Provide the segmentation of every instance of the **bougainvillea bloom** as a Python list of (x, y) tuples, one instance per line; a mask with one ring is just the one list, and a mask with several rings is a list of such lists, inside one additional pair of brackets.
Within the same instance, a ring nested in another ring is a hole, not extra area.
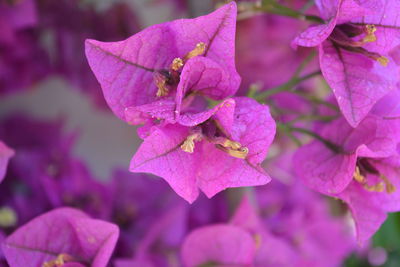
[[(262, 253), (260, 250), (259, 257), (265, 262), (271, 262), (271, 266), (280, 266), (276, 263), (287, 263), (283, 266), (308, 266), (331, 267), (338, 266), (354, 250), (356, 246), (354, 238), (343, 217), (339, 216), (335, 217), (330, 214), (328, 203), (326, 203), (326, 199), (306, 188), (301, 183), (296, 180), (288, 184), (284, 184), (274, 179), (268, 186), (257, 188), (257, 200), (261, 220), (269, 235), (263, 246), (269, 251), (276, 247), (276, 253)], [(242, 223), (246, 223), (245, 216), (237, 216)], [(284, 169), (291, 165), (289, 162)], [(277, 163), (275, 160), (271, 165)]]
[(9, 159), (14, 155), (14, 151), (3, 143), (3, 142), (0, 141), (0, 182), (2, 181), (5, 175)]
[[(129, 257), (149, 230), (150, 226), (158, 220), (161, 214), (167, 211), (170, 212), (172, 208), (185, 202), (175, 194), (173, 194), (166, 184), (161, 180), (146, 174), (135, 174), (131, 173), (126, 170), (115, 170), (113, 173), (112, 185), (114, 193), (114, 197), (111, 221), (117, 223), (120, 227), (121, 235), (116, 251), (116, 256), (121, 257)], [(147, 193), (150, 187), (154, 193), (151, 194)]]
[[(130, 169), (134, 172), (147, 172), (163, 177), (180, 196), (192, 203), (197, 197), (200, 189), (209, 197), (228, 187), (258, 185), (267, 183), (269, 178), (259, 165), (264, 158), (275, 133), (275, 124), (270, 115), (267, 107), (260, 106), (255, 101), (243, 99), (228, 99), (208, 110), (206, 98), (221, 100), (234, 94), (239, 87), (240, 79), (235, 69), (234, 56), (236, 6), (233, 2), (222, 7), (209, 15), (190, 20), (179, 20), (150, 27), (124, 41), (112, 43), (103, 43), (92, 40), (86, 41), (86, 53), (91, 67), (102, 86), (106, 100), (116, 115), (131, 124), (147, 123), (139, 134), (146, 140), (132, 160)], [(219, 165), (212, 164), (218, 158)]]
[[(257, 200), (265, 199), (257, 209), (247, 196), (243, 199), (229, 223), (223, 224), (214, 224), (196, 229), (187, 236), (181, 248), (183, 262), (188, 266), (200, 266), (204, 264), (252, 266), (268, 267), (279, 266), (337, 266), (354, 248), (353, 243), (345, 232), (341, 221), (330, 216), (326, 210), (323, 200), (297, 183), (293, 188), (273, 181), (274, 185), (267, 187), (267, 190), (256, 192)], [(326, 233), (325, 229), (330, 229), (330, 233)]]
[(182, 246), (182, 256), (184, 264), (189, 267), (214, 265), (219, 266), (251, 266), (255, 256), (256, 246), (253, 237), (245, 230), (233, 225), (221, 224), (219, 225), (212, 225), (201, 228), (195, 230), (187, 236)]
[(400, 207), (398, 185), (399, 160), (398, 143), (400, 139), (399, 132), (399, 124), (398, 120), (383, 119), (369, 114), (357, 127), (353, 128), (342, 118), (329, 124), (321, 130), (321, 136), (326, 139), (326, 143), (315, 141), (300, 148), (296, 153), (294, 160), (294, 164), (297, 175), (311, 188), (325, 194), (341, 198), (350, 205), (356, 223), (359, 241), (364, 241), (372, 235), (379, 227), (386, 217), (386, 212), (398, 211)]
[(214, 110), (214, 114), (208, 113), (205, 121), (200, 124), (189, 127), (176, 124), (169, 124), (158, 127), (153, 127), (134, 157), (131, 162), (131, 172), (148, 172), (163, 177), (177, 193), (189, 202), (193, 202), (197, 198), (200, 188), (209, 198), (229, 187), (259, 185), (267, 183), (270, 179), (259, 165), (264, 159), (275, 134), (275, 122), (270, 116), (268, 107), (261, 105), (249, 98), (235, 98), (227, 100)]
[(40, 266), (47, 267), (65, 266), (96, 267), (106, 267), (115, 246), (119, 233), (118, 226), (104, 221), (92, 219), (82, 212), (78, 210), (70, 208), (60, 208), (41, 215), (20, 228), (7, 238), (3, 244), (2, 248), (5, 256), (10, 266), (15, 267), (23, 266), (32, 267)]
[[(236, 16), (236, 6), (233, 2), (222, 7), (211, 14), (193, 19), (183, 19), (152, 26), (136, 34), (124, 41), (107, 43), (91, 40), (86, 40), (86, 54), (91, 67), (102, 87), (105, 98), (109, 106), (119, 118), (125, 119), (125, 109), (151, 103), (163, 99), (174, 99), (177, 90), (181, 85), (180, 80), (187, 80), (189, 75), (191, 80), (197, 79), (187, 90), (194, 91), (215, 99), (222, 99), (235, 93), (239, 86), (240, 80), (235, 68), (234, 59), (234, 51)], [(177, 98), (181, 97), (178, 93)]]
[(398, 80), (398, 69), (395, 59), (391, 56), (399, 49), (398, 45), (400, 41), (399, 22), (397, 18), (397, 12), (400, 7), (398, 0), (353, 1), (349, 0), (320, 0), (316, 3), (326, 24), (313, 26), (301, 34), (294, 40), (295, 44), (302, 46), (318, 46), (321, 70), (326, 80), (334, 92), (340, 108), (344, 116), (352, 127), (356, 127), (369, 112), (376, 102), (396, 87)]

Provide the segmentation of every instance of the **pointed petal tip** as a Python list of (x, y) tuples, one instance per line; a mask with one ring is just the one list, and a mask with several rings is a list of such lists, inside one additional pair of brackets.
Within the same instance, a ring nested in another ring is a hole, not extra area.
[(231, 1), (231, 2), (227, 4), (230, 8), (235, 8), (236, 10), (237, 6), (237, 5), (235, 1)]

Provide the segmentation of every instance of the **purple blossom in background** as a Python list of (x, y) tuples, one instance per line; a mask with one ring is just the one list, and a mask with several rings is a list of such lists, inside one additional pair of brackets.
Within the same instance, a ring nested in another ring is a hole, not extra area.
[[(99, 220), (92, 219), (84, 213), (78, 210), (69, 208), (59, 208), (44, 214), (34, 219), (21, 227), (7, 238), (3, 243), (2, 248), (8, 263), (12, 266), (43, 266), (47, 267), (58, 266), (82, 266), (105, 267), (112, 253), (118, 238), (119, 231), (116, 225)], [(30, 235), (30, 239), (25, 237)]]
[(0, 206), (10, 208), (18, 215), (15, 223), (7, 226), (12, 229), (49, 209), (67, 205), (79, 207), (95, 217), (106, 218), (110, 216), (112, 204), (109, 200), (112, 193), (106, 186), (93, 178), (86, 166), (82, 161), (72, 156), (72, 149), (76, 135), (63, 134), (63, 120), (53, 121), (38, 121), (20, 114), (16, 114), (8, 117), (0, 123), (0, 138), (14, 148), (15, 154), (10, 163), (5, 179), (0, 188), (1, 193)]
[(182, 249), (182, 255), (185, 266), (191, 267), (204, 265), (241, 266), (252, 266), (252, 261), (253, 261), (256, 249), (255, 241), (249, 233), (238, 227), (231, 225), (225, 225), (221, 224), (219, 225), (207, 226), (192, 232), (186, 239)]
[[(48, 45), (52, 47), (52, 53), (49, 55), (52, 61), (52, 72), (64, 77), (84, 93), (89, 95), (97, 105), (105, 107), (104, 99), (99, 86), (94, 76), (89, 69), (84, 53), (84, 40), (87, 38), (95, 38), (103, 40), (116, 40), (121, 38), (125, 38), (138, 30), (139, 26), (137, 21), (129, 6), (122, 4), (116, 4), (99, 14), (94, 10), (94, 6), (87, 4), (87, 6), (83, 5), (81, 0), (64, 0), (60, 1), (44, 0), (38, 6), (40, 18), (39, 27), (42, 35), (46, 34), (51, 36), (51, 41)], [(70, 20), (65, 20), (66, 17), (75, 17)]]
[[(66, 79), (83, 92), (89, 95), (98, 106), (106, 106), (98, 84), (87, 64), (84, 54), (84, 40), (89, 37), (101, 39), (114, 40), (126, 37), (138, 30), (138, 24), (129, 7), (123, 4), (114, 5), (109, 9), (100, 14), (95, 11), (93, 5), (82, 6), (82, 0), (62, 1), (47, 1), (23, 0), (0, 3), (0, 29), (2, 33), (0, 40), (0, 94), (12, 92), (23, 89), (37, 83), (53, 74), (59, 75)], [(65, 20), (66, 17), (74, 17), (74, 20)]]
[[(237, 31), (237, 35), (241, 37), (237, 41), (237, 48), (236, 59), (238, 71), (243, 78), (241, 86), (241, 92), (246, 93), (252, 83), (259, 84), (263, 90), (278, 86), (288, 81), (292, 76), (309, 51), (304, 48), (300, 48), (296, 51), (290, 47), (291, 41), (302, 28), (302, 24), (295, 20), (279, 16), (269, 15), (260, 15), (238, 22)], [(285, 28), (283, 32), (280, 27)]]
[[(133, 174), (126, 171), (119, 170), (114, 173), (114, 182), (118, 185), (116, 203), (112, 220), (120, 225), (121, 231), (121, 237), (115, 252), (116, 259), (114, 264), (118, 267), (129, 266), (179, 266), (180, 262), (179, 251), (184, 238), (189, 231), (199, 226), (215, 222), (226, 221), (227, 202), (224, 196), (217, 196), (211, 200), (201, 197), (194, 204), (190, 205), (170, 191), (167, 185), (158, 179), (142, 174)], [(148, 187), (153, 188), (155, 194), (148, 194)], [(198, 210), (204, 211), (200, 214)]]
[(6, 173), (8, 162), (10, 158), (14, 155), (14, 151), (5, 144), (4, 143), (0, 141), (0, 182), (2, 181)]
[(397, 0), (384, 1), (380, 0), (363, 1), (343, 0), (318, 0), (316, 4), (326, 24), (313, 26), (301, 34), (294, 40), (294, 44), (302, 46), (318, 46), (321, 70), (326, 80), (331, 87), (334, 93), (343, 114), (351, 126), (356, 127), (369, 112), (376, 102), (395, 88), (399, 81), (398, 68), (398, 60), (392, 57), (399, 48), (399, 24), (396, 13), (400, 6)]
[[(175, 195), (171, 193), (167, 186), (160, 180), (145, 174), (134, 174), (121, 170), (115, 170), (113, 175), (112, 184), (112, 189), (114, 192), (114, 203), (113, 203), (111, 220), (118, 224), (121, 231), (121, 236), (116, 251), (116, 257), (131, 257), (145, 235), (149, 230), (149, 226), (156, 222), (161, 214), (171, 209), (176, 205), (182, 205), (183, 201)], [(148, 188), (152, 188), (153, 194), (148, 194)]]
[(17, 91), (22, 90), (34, 83), (44, 78), (47, 74), (49, 70), (49, 62), (46, 53), (39, 43), (39, 34), (35, 31), (38, 21), (36, 4), (34, 0), (13, 1), (2, 1), (0, 4), (0, 30), (1, 34), (0, 39), (0, 95), (8, 94)]
[[(294, 186), (295, 190), (291, 190), (282, 184), (274, 183), (266, 190), (257, 192), (260, 197), (260, 212), (258, 212), (249, 199), (245, 197), (228, 224), (216, 224), (196, 229), (187, 236), (182, 246), (182, 260), (186, 266), (199, 266), (204, 264), (258, 266), (337, 266), (354, 248), (354, 244), (339, 220), (328, 215), (322, 199), (317, 197), (299, 185)], [(299, 198), (305, 202), (296, 203)], [(325, 233), (325, 229), (330, 229), (330, 233)]]

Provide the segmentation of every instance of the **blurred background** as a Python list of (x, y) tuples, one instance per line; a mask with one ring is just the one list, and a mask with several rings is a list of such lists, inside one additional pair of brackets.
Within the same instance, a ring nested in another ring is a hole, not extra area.
[[(4, 120), (16, 113), (43, 120), (63, 120), (65, 124), (63, 131), (77, 134), (76, 145), (71, 149), (74, 155), (86, 162), (94, 177), (105, 180), (112, 175), (112, 170), (116, 167), (128, 169), (129, 161), (141, 142), (136, 133), (136, 127), (127, 125), (112, 114), (104, 102), (101, 90), (88, 65), (84, 53), (84, 39), (91, 38), (103, 41), (115, 41), (127, 38), (147, 26), (175, 19), (193, 17), (205, 14), (215, 9), (218, 1), (206, 0), (47, 0), (25, 1), (19, 6), (19, 0), (0, 0), (2, 7), (0, 14), (0, 120)], [(400, 213), (392, 214), (373, 239), (373, 248), (366, 253), (352, 256), (346, 261), (345, 266), (386, 266), (393, 267), (400, 266)], [(270, 40), (268, 36), (246, 36), (246, 30), (238, 31), (237, 39), (242, 43), (239, 57), (258, 57), (247, 50), (243, 53), (247, 46), (251, 47), (256, 42), (253, 38), (259, 38), (261, 47), (265, 43), (272, 43), (285, 53), (290, 47), (291, 34), (278, 42)], [(256, 26), (244, 18), (239, 23), (251, 28)], [(244, 77), (245, 87), (253, 82)], [(286, 31), (286, 27), (277, 31)], [(21, 9), (15, 13), (15, 8)]]

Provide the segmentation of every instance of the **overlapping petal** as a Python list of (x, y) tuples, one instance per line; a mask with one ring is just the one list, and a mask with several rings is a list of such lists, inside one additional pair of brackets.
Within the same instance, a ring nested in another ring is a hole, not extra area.
[[(217, 148), (215, 144), (205, 139), (195, 143), (194, 153), (189, 153), (182, 150), (181, 146), (190, 133), (191, 129), (177, 124), (155, 127), (151, 134), (145, 140), (131, 161), (131, 171), (138, 172), (148, 172), (163, 177), (180, 196), (192, 203), (197, 197), (199, 187), (209, 198), (228, 187), (259, 185), (269, 182), (269, 178), (259, 165), (264, 159), (275, 134), (275, 123), (271, 117), (268, 108), (257, 103), (253, 100), (245, 98), (235, 98), (228, 101), (229, 105), (223, 102), (219, 107), (214, 108), (212, 118), (224, 127), (223, 131), (229, 139), (236, 141), (249, 150), (248, 154), (245, 159), (236, 158)], [(233, 112), (231, 101), (235, 103)], [(206, 117), (211, 118), (208, 111)]]
[[(240, 78), (235, 70), (234, 59), (234, 46), (236, 11), (236, 6), (233, 2), (224, 6), (211, 14), (193, 19), (183, 19), (152, 26), (123, 41), (110, 43), (105, 43), (93, 40), (86, 40), (86, 54), (90, 65), (101, 85), (107, 102), (116, 115), (125, 120), (124, 108), (143, 105), (156, 101), (157, 89), (154, 76), (159, 71), (168, 70), (175, 58), (182, 58), (195, 48), (200, 43), (205, 43), (205, 50), (202, 56), (207, 58), (203, 63), (196, 59), (194, 63), (187, 62), (181, 71), (184, 79), (186, 67), (192, 72), (194, 67), (195, 71), (192, 75), (200, 74), (207, 77), (214, 72), (215, 67), (222, 77), (212, 77), (209, 86), (204, 83), (197, 84), (198, 89), (220, 100), (228, 94), (233, 94), (239, 86)], [(212, 65), (210, 70), (206, 71), (208, 63)]]

